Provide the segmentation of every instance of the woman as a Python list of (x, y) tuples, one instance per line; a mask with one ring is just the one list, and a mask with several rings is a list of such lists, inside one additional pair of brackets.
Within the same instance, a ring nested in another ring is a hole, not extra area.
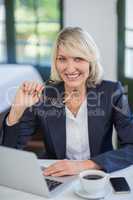
[[(54, 47), (53, 56), (53, 62), (51, 72), (51, 81), (44, 85), (34, 82), (24, 82), (17, 92), (16, 97), (8, 115), (4, 123), (3, 130), (4, 133), (3, 144), (9, 146), (17, 148), (23, 148), (27, 141), (37, 128), (41, 127), (46, 148), (46, 154), (45, 158), (60, 159), (45, 170), (44, 175), (60, 176), (76, 174), (85, 169), (100, 169), (109, 172), (126, 167), (133, 163), (133, 124), (129, 107), (121, 86), (119, 82), (106, 81), (102, 80), (102, 69), (99, 60), (99, 54), (98, 49), (95, 43), (88, 33), (80, 28), (76, 27), (69, 27), (64, 29), (59, 33)], [(113, 124), (117, 131), (120, 145), (120, 149), (116, 150), (113, 150), (112, 143), (112, 134)]]

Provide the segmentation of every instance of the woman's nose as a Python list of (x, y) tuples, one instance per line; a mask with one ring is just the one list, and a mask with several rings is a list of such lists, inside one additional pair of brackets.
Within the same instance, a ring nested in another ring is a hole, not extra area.
[(67, 71), (71, 72), (75, 71), (75, 66), (73, 60), (74, 59), (69, 58), (67, 64)]

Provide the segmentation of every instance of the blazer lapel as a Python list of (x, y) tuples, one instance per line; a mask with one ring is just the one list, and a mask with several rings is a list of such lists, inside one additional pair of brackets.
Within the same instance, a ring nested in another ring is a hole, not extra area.
[(57, 159), (64, 159), (66, 155), (66, 120), (65, 111), (65, 107), (61, 108), (55, 108), (54, 107), (53, 112), (55, 112), (57, 113), (53, 116), (48, 117), (48, 123), (50, 132), (52, 139), (52, 140), (54, 147), (56, 153)]
[(99, 123), (97, 115), (97, 105), (98, 101), (97, 96), (98, 93), (97, 88), (88, 88), (87, 91), (87, 100), (88, 116), (88, 131), (89, 137), (90, 153), (91, 157), (92, 157), (98, 154), (100, 146), (98, 145), (101, 143), (99, 143), (101, 139), (99, 135), (98, 124)]
[(92, 109), (89, 105), (88, 107), (88, 133), (89, 139), (90, 151), (90, 155), (92, 158), (95, 154), (96, 148), (96, 136), (95, 127), (96, 125), (95, 120), (93, 116), (91, 116)]
[[(46, 92), (46, 98), (47, 96), (46, 105), (47, 103), (51, 106), (48, 109), (48, 111), (52, 114), (47, 117), (48, 126), (50, 134), (56, 155), (57, 159), (64, 159), (66, 155), (66, 119), (65, 110), (65, 106), (63, 102), (64, 88), (64, 84), (63, 82), (56, 86), (57, 85), (49, 85), (52, 87), (48, 87), (48, 89)], [(51, 91), (50, 89), (53, 88), (55, 89)], [(50, 99), (54, 99), (54, 101), (49, 100)]]

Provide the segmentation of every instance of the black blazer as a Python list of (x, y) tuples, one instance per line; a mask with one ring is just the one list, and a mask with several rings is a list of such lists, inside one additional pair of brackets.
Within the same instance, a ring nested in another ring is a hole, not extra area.
[[(124, 94), (124, 90), (119, 82), (103, 81), (94, 88), (87, 88), (87, 97), (88, 119), (88, 129), (90, 149), (91, 155), (91, 159), (101, 166), (105, 171), (109, 172), (123, 168), (133, 164), (133, 119), (129, 108), (127, 99)], [(41, 127), (46, 148), (46, 152), (47, 158), (54, 159), (62, 159), (66, 158), (66, 123), (65, 106), (63, 103), (64, 86), (62, 82), (58, 84), (51, 84), (46, 87), (43, 97), (40, 102), (25, 111), (25, 112), (19, 123), (18, 123), (11, 127), (7, 126), (5, 121), (4, 121), (2, 130), (3, 134), (3, 140), (2, 144), (8, 146), (21, 149), (25, 146), (31, 135), (33, 135), (38, 127)], [(119, 144), (120, 148), (116, 150), (113, 150), (112, 141), (112, 135), (113, 125), (114, 125), (118, 135)]]

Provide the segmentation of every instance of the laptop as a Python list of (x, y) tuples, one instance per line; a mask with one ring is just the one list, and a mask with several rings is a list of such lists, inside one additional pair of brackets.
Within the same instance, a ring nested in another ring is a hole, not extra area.
[(62, 192), (71, 183), (78, 178), (75, 176), (54, 177), (47, 176), (43, 176), (42, 172), (42, 168), (45, 166), (40, 166), (37, 158), (35, 154), (31, 152), (21, 151), (23, 150), (18, 150), (6, 147), (0, 146), (0, 185), (8, 187), (37, 195), (42, 196), (48, 197), (52, 197)]

